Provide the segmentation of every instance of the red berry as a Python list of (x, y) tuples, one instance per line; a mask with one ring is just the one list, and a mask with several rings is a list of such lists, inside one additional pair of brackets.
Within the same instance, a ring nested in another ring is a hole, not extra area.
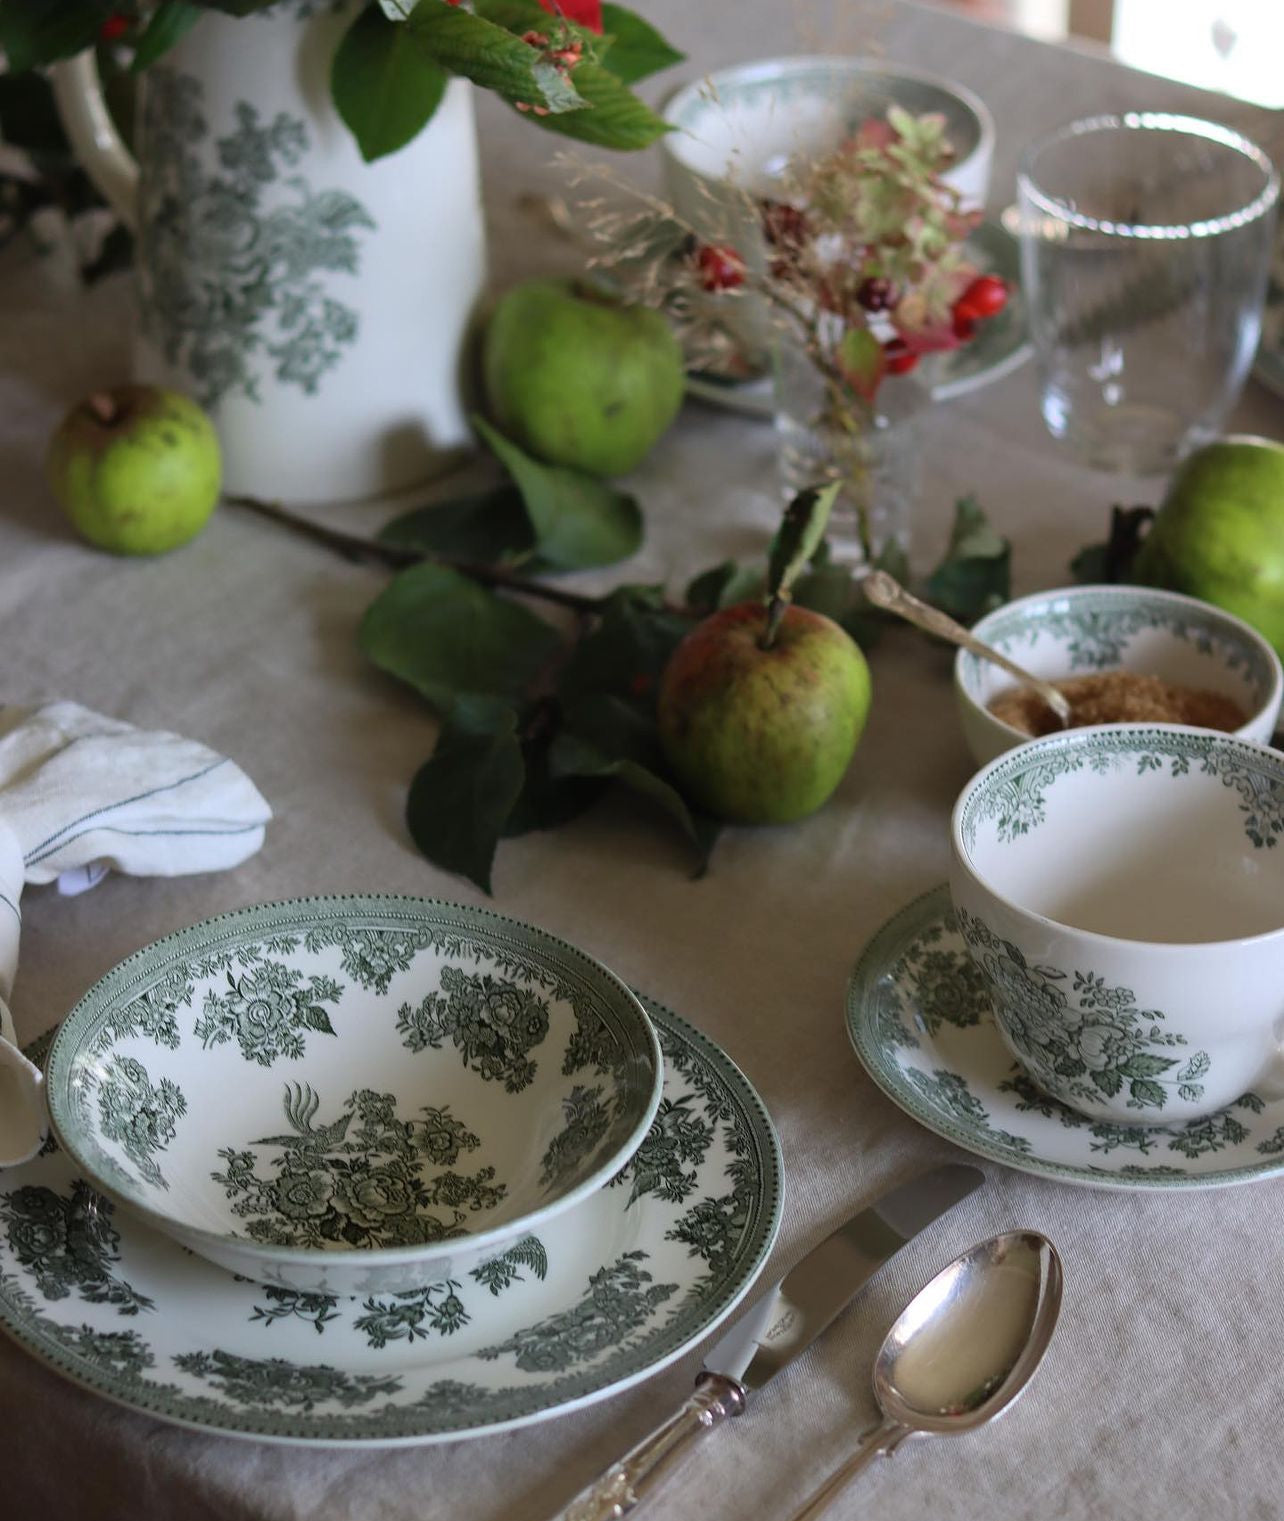
[(978, 277), (966, 288), (954, 307), (955, 315), (980, 320), (995, 316), (1005, 308), (1008, 294), (1006, 283), (1000, 278), (988, 275)]
[(128, 16), (120, 13), (112, 13), (107, 16), (101, 24), (99, 30), (99, 41), (108, 44), (118, 40), (128, 32), (131, 24)]
[(761, 205), (763, 235), (768, 243), (774, 246), (787, 248), (799, 246), (806, 239), (808, 232), (807, 220), (803, 211), (788, 203), (764, 200)]
[(894, 309), (900, 295), (890, 280), (884, 277), (870, 277), (865, 279), (857, 289), (856, 298), (859, 305), (869, 312), (879, 312)]
[(886, 372), (893, 375), (908, 373), (916, 367), (919, 358), (903, 337), (893, 337), (883, 344)]
[(952, 331), (955, 337), (962, 341), (970, 340), (975, 335), (977, 321), (960, 302), (953, 309)]
[(745, 263), (735, 250), (724, 245), (703, 245), (697, 250), (696, 261), (702, 287), (709, 292), (733, 289), (742, 285), (745, 278)]

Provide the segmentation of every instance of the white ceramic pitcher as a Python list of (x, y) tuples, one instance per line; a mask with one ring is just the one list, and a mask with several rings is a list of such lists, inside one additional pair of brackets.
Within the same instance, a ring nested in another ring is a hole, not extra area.
[(139, 378), (184, 390), (209, 409), (223, 442), (225, 490), (297, 504), (345, 500), (397, 490), (425, 479), (468, 443), (469, 434), (461, 385), (467, 332), (486, 272), (476, 138), (469, 85), (453, 80), (429, 125), (399, 152), (367, 165), (329, 99), (329, 62), (354, 8), (288, 0), (241, 19), (210, 13), (142, 77), (135, 160), (106, 111), (92, 52), (59, 66), (54, 75), (59, 108), (74, 146), (108, 200), (137, 234), (138, 336), (135, 365)]

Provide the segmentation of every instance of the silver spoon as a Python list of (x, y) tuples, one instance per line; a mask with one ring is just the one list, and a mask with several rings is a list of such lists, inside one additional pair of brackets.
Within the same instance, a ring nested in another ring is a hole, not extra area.
[(873, 570), (862, 579), (861, 586), (867, 598), (876, 605), (929, 632), (944, 638), (999, 666), (1034, 691), (1059, 719), (1063, 728), (1069, 726), (1072, 707), (1064, 694), (1051, 684), (1035, 676), (992, 647), (977, 639), (965, 628), (939, 610), (913, 596), (884, 570)]
[(872, 1385), (883, 1420), (862, 1438), (859, 1448), (813, 1494), (790, 1521), (812, 1521), (847, 1483), (877, 1456), (891, 1453), (910, 1435), (958, 1435), (976, 1429), (1004, 1411), (1024, 1389), (1043, 1357), (1058, 1317), (1062, 1287), (1061, 1261), (1051, 1242), (1037, 1232), (1021, 1231), (1002, 1234), (975, 1246), (951, 1263), (918, 1293), (895, 1322), (877, 1354)]

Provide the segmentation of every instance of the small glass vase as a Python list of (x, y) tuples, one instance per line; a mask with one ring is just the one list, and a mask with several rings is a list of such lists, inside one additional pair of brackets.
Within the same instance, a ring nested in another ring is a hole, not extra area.
[(916, 374), (884, 378), (873, 405), (837, 388), (816, 366), (801, 344), (780, 342), (774, 359), (774, 406), (780, 482), (786, 501), (807, 487), (838, 479), (844, 484), (830, 516), (828, 534), (834, 559), (855, 566), (876, 563), (893, 545), (907, 558), (910, 551), (912, 512), (920, 491), (920, 424), (930, 393)]

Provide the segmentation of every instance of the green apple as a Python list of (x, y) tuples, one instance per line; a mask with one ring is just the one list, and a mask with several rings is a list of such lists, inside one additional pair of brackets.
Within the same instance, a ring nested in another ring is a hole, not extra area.
[(635, 468), (672, 423), (681, 405), (685, 386), (683, 353), (666, 319), (655, 310), (621, 304), (566, 281), (536, 278), (518, 285), (502, 296), (487, 326), (483, 349), (483, 375), (491, 416), (502, 431), (541, 460), (602, 476), (621, 475)]
[(1284, 445), (1264, 439), (1234, 436), (1205, 445), (1186, 458), (1176, 469), (1134, 565), (1133, 576), (1140, 582), (1193, 595), (1227, 610), (1255, 626), (1284, 656)]
[(687, 795), (717, 817), (743, 823), (788, 823), (812, 813), (830, 797), (846, 771), (865, 725), (871, 698), (870, 672), (858, 646), (836, 623), (821, 614), (794, 606), (786, 607), (771, 647), (762, 647), (769, 614), (763, 603), (747, 602), (718, 611), (700, 623), (678, 646), (663, 673), (657, 705), (662, 750)]
[(127, 385), (92, 394), (68, 413), (50, 440), (46, 460), (47, 475), (55, 495), (78, 531), (92, 544), (116, 554), (139, 556), (165, 553), (193, 539), (209, 519), (219, 496), (221, 467), (218, 440), (211, 422), (201, 408), (180, 393), (143, 385)]

